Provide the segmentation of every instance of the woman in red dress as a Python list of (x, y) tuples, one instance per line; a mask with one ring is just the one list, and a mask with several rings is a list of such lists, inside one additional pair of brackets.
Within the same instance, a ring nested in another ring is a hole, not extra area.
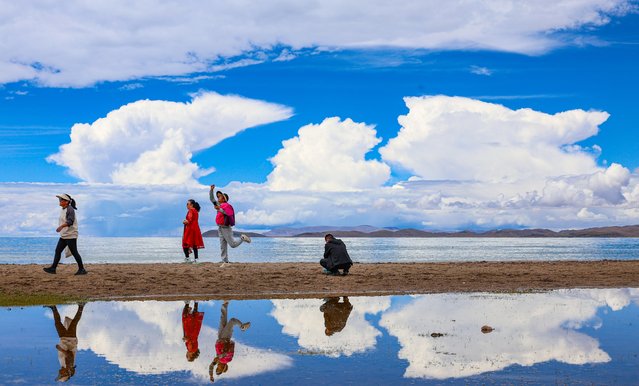
[(198, 223), (200, 206), (197, 202), (192, 199), (188, 199), (186, 206), (188, 210), (186, 218), (183, 222), (184, 226), (182, 245), (185, 256), (185, 261), (188, 262), (189, 260), (190, 251), (192, 250), (194, 255), (194, 262), (197, 262), (198, 256), (198, 249), (204, 248), (203, 240), (200, 228)]

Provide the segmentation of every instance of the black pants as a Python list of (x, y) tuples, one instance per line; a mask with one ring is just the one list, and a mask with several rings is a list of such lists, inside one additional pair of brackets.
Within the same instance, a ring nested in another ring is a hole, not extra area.
[[(198, 250), (197, 248), (193, 248), (194, 259), (198, 259)], [(190, 257), (189, 256), (189, 248), (183, 248), (184, 253), (186, 258)]]
[(77, 338), (77, 326), (79, 322), (82, 315), (84, 305), (79, 305), (75, 315), (72, 321), (67, 329), (62, 322), (61, 318), (56, 306), (53, 306), (52, 311), (53, 311), (54, 319), (55, 326), (59, 337), (68, 337)]
[(77, 249), (77, 239), (66, 239), (60, 238), (56, 247), (53, 264), (52, 264), (51, 268), (56, 269), (56, 268), (60, 261), (63, 250), (68, 246), (70, 250), (78, 265), (78, 269), (84, 269), (82, 259)]
[(351, 263), (346, 263), (335, 266), (331, 269), (327, 268), (329, 260), (324, 258), (320, 260), (320, 265), (333, 273), (337, 273), (339, 269), (343, 269), (344, 271), (348, 271), (352, 265)]

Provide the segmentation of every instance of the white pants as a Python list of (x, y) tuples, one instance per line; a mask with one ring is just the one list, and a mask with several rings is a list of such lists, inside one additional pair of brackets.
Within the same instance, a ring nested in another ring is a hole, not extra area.
[(228, 262), (228, 244), (233, 248), (237, 247), (244, 241), (241, 239), (234, 239), (232, 227), (228, 226), (219, 226), (218, 229), (220, 241), (221, 254), (221, 258), (223, 262)]

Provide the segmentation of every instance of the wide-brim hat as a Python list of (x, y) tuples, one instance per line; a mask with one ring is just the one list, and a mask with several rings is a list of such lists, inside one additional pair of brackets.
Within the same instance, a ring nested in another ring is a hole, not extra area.
[(57, 194), (56, 197), (58, 197), (60, 199), (67, 201), (71, 201), (71, 197), (67, 194), (63, 194), (65, 193), (61, 194)]

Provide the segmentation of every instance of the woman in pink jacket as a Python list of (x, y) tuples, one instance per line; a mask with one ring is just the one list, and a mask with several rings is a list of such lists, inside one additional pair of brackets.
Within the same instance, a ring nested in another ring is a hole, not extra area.
[(211, 185), (209, 194), (210, 200), (213, 204), (217, 212), (216, 217), (216, 223), (218, 226), (218, 231), (220, 242), (222, 267), (229, 262), (228, 257), (228, 246), (235, 248), (239, 246), (242, 242), (251, 243), (251, 238), (245, 234), (241, 234), (239, 240), (233, 237), (233, 230), (232, 228), (235, 224), (235, 215), (233, 207), (228, 202), (228, 195), (220, 191), (214, 193), (215, 185)]

